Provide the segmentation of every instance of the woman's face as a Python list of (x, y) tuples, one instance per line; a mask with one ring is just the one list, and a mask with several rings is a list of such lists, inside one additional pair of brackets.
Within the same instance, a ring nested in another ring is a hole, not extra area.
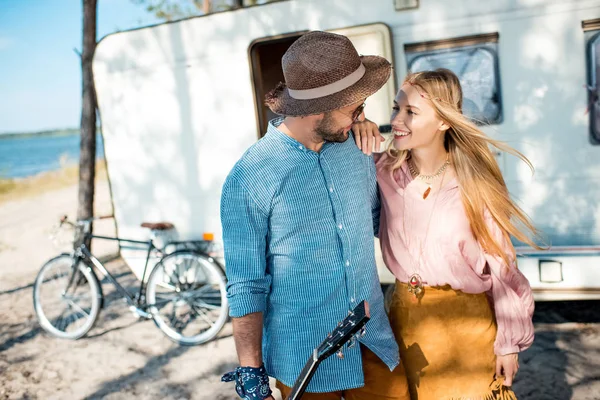
[(394, 101), (394, 105), (391, 117), (392, 132), (394, 135), (394, 147), (398, 150), (406, 150), (427, 147), (438, 144), (440, 140), (443, 145), (443, 137), (444, 133), (447, 128), (443, 121), (439, 118), (429, 100), (421, 96), (422, 89), (414, 86), (406, 82), (400, 89)]

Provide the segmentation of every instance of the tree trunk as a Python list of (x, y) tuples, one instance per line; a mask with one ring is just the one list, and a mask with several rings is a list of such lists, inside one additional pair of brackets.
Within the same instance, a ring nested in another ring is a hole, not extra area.
[(232, 8), (235, 9), (243, 8), (244, 4), (243, 5), (243, 0), (234, 0)]
[(205, 15), (210, 13), (211, 11), (211, 0), (204, 0), (203, 3), (203, 12)]
[(83, 45), (81, 57), (82, 75), (82, 102), (80, 156), (79, 179), (78, 207), (77, 218), (82, 219), (91, 218), (93, 214), (96, 152), (96, 99), (92, 69), (92, 61), (96, 45), (96, 24), (97, 0), (83, 0)]

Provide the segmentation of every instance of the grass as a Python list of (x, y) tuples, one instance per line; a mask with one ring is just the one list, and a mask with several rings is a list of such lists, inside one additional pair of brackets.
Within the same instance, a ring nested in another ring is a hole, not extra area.
[[(0, 203), (17, 200), (41, 194), (49, 191), (71, 186), (78, 183), (78, 178), (79, 169), (78, 165), (68, 165), (59, 170), (42, 173), (28, 178), (10, 179), (0, 178)], [(96, 168), (96, 180), (103, 180), (107, 179), (107, 174), (105, 160), (97, 161)]]

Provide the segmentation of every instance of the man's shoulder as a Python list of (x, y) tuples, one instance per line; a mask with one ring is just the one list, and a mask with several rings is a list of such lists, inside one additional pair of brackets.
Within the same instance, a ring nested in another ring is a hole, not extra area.
[(284, 150), (280, 144), (265, 137), (263, 137), (249, 148), (236, 163), (230, 172), (230, 176), (234, 176), (238, 179), (251, 182), (255, 180), (263, 180), (273, 174), (280, 170), (283, 165), (283, 152)]
[(289, 163), (286, 162), (284, 154), (285, 150), (280, 144), (265, 137), (263, 137), (249, 148), (236, 163), (230, 172), (225, 182), (225, 186), (230, 188), (233, 186), (245, 191), (265, 208), (270, 201), (288, 170)]

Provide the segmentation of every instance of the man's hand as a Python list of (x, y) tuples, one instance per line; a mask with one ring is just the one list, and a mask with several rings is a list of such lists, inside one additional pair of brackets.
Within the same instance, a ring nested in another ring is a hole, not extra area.
[(380, 151), (381, 143), (386, 140), (382, 137), (377, 124), (365, 118), (364, 120), (355, 122), (352, 126), (352, 130), (354, 134), (356, 144), (363, 153), (367, 155), (371, 155), (374, 149), (378, 152)]
[(501, 356), (497, 356), (496, 367), (496, 376), (505, 376), (504, 386), (512, 386), (514, 378), (518, 371), (519, 367), (518, 357), (518, 353), (514, 353)]

